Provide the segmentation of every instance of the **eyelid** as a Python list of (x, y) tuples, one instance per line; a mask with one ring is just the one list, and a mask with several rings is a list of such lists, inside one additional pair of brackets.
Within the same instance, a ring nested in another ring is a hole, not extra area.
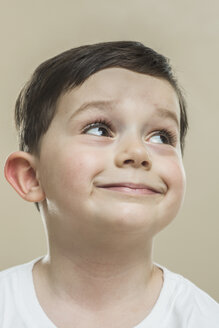
[[(113, 122), (108, 119), (101, 117), (100, 118), (91, 120), (89, 121), (90, 123), (85, 124), (85, 125), (82, 129), (82, 133), (86, 133), (89, 128), (94, 128), (100, 126), (105, 126), (107, 129), (108, 133), (115, 131), (112, 123)], [(112, 138), (112, 135), (111, 136)]]
[(153, 136), (157, 136), (158, 135), (162, 136), (162, 135), (166, 137), (169, 141), (168, 143), (164, 143), (162, 144), (174, 146), (175, 147), (178, 141), (178, 136), (176, 132), (165, 128), (163, 128), (161, 129), (159, 131), (159, 129), (155, 131), (151, 134), (149, 135), (149, 139), (153, 137)]
[[(86, 132), (88, 129), (93, 127), (94, 129), (98, 124), (101, 125), (105, 125), (109, 133), (112, 134), (109, 132), (114, 132), (114, 134), (116, 130), (112, 121), (108, 118), (104, 116), (99, 116), (96, 118), (89, 118), (87, 122), (83, 124), (83, 126), (81, 130), (81, 133), (86, 133)], [(158, 128), (150, 133), (149, 136), (147, 134), (147, 139), (153, 137), (151, 136), (160, 135), (165, 135), (170, 141), (169, 145), (175, 146), (177, 144), (178, 140), (178, 134), (175, 130), (168, 128)], [(114, 137), (112, 135), (108, 137)]]

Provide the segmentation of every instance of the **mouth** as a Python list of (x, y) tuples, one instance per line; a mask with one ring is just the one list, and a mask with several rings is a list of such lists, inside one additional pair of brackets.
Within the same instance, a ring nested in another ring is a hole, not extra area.
[(142, 184), (124, 183), (122, 182), (120, 183), (100, 185), (96, 187), (101, 188), (113, 191), (120, 192), (128, 194), (139, 195), (148, 195), (163, 194), (163, 192), (162, 191), (158, 189), (147, 185)]

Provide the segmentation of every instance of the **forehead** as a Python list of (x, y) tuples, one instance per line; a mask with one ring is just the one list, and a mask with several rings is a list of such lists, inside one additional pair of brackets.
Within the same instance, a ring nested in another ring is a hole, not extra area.
[(105, 101), (123, 105), (129, 104), (133, 102), (133, 108), (141, 104), (149, 105), (152, 107), (166, 108), (170, 111), (174, 111), (179, 118), (180, 116), (180, 109), (177, 94), (169, 82), (163, 79), (144, 74), (138, 73), (122, 68), (107, 68), (92, 75), (81, 85), (69, 91), (60, 98), (58, 104), (58, 112), (60, 109), (68, 112), (78, 108), (86, 103), (98, 101)]

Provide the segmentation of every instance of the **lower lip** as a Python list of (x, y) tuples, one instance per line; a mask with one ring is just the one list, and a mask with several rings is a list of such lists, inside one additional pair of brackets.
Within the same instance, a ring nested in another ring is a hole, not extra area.
[(100, 187), (103, 189), (115, 191), (128, 194), (139, 195), (152, 195), (159, 194), (159, 193), (149, 189), (136, 189), (125, 187)]

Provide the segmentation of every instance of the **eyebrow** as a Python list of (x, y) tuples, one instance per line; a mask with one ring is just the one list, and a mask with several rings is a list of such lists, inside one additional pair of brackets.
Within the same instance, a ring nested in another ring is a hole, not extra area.
[[(80, 114), (85, 111), (91, 108), (95, 108), (93, 107), (103, 110), (113, 110), (113, 109), (118, 103), (118, 101), (100, 101), (96, 100), (98, 101), (92, 101), (83, 103), (76, 111), (72, 114), (70, 119), (71, 119), (80, 113)], [(169, 119), (170, 119), (175, 122), (178, 128), (179, 128), (179, 122), (176, 113), (169, 110), (165, 108), (156, 108), (156, 114), (155, 112), (153, 116), (159, 116), (160, 118)]]
[(170, 119), (175, 122), (178, 128), (179, 128), (179, 123), (176, 113), (164, 108), (157, 108), (156, 110), (156, 114), (154, 115), (157, 115), (162, 118), (165, 118)]
[(84, 103), (71, 115), (71, 119), (80, 113), (80, 114), (85, 111), (91, 108), (97, 108), (103, 110), (112, 110), (114, 106), (119, 102), (115, 101), (89, 101), (91, 102), (86, 102)]

